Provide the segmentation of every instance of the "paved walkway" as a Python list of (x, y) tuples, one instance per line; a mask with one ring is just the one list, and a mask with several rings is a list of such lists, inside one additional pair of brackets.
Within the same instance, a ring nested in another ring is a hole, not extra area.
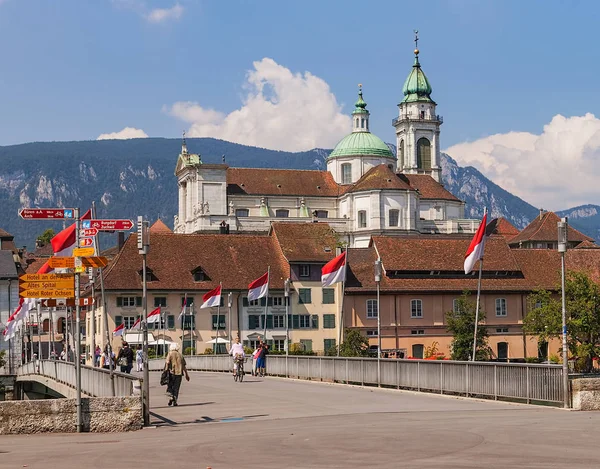
[(270, 378), (261, 379), (249, 377), (242, 383), (235, 383), (230, 375), (211, 373), (191, 373), (191, 382), (183, 382), (178, 408), (167, 407), (163, 388), (158, 385), (158, 373), (152, 373), (151, 394), (153, 428), (126, 434), (108, 434), (0, 436), (0, 468), (96, 468), (123, 467), (218, 469), (241, 468), (471, 468), (600, 468), (596, 433), (600, 423), (600, 414), (565, 411), (560, 409), (464, 399), (442, 396)]

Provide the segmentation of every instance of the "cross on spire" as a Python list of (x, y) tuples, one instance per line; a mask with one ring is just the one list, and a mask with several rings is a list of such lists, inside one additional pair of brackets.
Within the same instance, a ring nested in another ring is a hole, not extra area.
[(415, 49), (418, 50), (418, 39), (419, 41), (418, 32), (419, 32), (418, 30), (414, 30), (415, 38), (414, 40), (415, 44)]

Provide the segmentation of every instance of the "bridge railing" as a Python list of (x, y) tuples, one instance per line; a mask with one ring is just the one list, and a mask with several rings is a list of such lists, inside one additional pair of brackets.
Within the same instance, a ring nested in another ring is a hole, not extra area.
[[(379, 361), (375, 358), (351, 358), (269, 355), (267, 359), (267, 374), (286, 377), (388, 387), (498, 399), (515, 399), (527, 402), (544, 402), (558, 404), (563, 403), (562, 369), (560, 365), (473, 362), (464, 362), (440, 360), (406, 360), (384, 359)], [(232, 361), (228, 355), (185, 356), (188, 369), (204, 371), (231, 371)], [(165, 360), (151, 360), (149, 369), (153, 371), (162, 370)], [(245, 371), (250, 372), (251, 360), (248, 360)]]
[[(25, 364), (17, 369), (17, 375), (41, 375), (52, 379), (75, 389), (76, 387), (76, 369), (74, 363), (54, 360), (36, 360)], [(81, 388), (83, 393), (93, 397), (109, 397), (113, 396), (110, 372), (101, 368), (92, 367), (81, 365)], [(114, 396), (126, 397), (134, 394), (134, 387), (141, 389), (141, 385), (133, 386), (141, 380), (137, 377), (118, 372), (113, 372), (114, 388), (115, 391)]]

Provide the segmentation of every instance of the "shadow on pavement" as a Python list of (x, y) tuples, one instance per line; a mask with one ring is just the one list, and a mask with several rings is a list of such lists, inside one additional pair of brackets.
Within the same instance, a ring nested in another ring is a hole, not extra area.
[[(200, 403), (196, 403), (180, 404), (179, 403), (177, 407), (187, 407), (200, 406), (214, 404), (214, 402), (202, 402)], [(152, 406), (152, 409), (162, 409), (173, 408), (171, 407), (166, 405), (164, 406)]]

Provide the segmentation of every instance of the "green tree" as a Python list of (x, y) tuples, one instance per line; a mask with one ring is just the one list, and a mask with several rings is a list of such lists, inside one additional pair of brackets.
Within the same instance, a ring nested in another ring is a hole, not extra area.
[(5, 355), (6, 351), (5, 350), (1, 350), (3, 351), (0, 351), (0, 368), (3, 368), (6, 364), (6, 360)]
[[(456, 309), (446, 313), (447, 330), (453, 335), (451, 346), (451, 356), (452, 360), (461, 360), (465, 361), (471, 358), (473, 347), (476, 305), (470, 298), (470, 292), (465, 292), (457, 301)], [(488, 332), (485, 323), (486, 313), (480, 306), (476, 348), (476, 359), (481, 361), (490, 359), (492, 355), (491, 350), (488, 344)]]
[(369, 344), (368, 339), (357, 330), (346, 329), (344, 339), (340, 347), (340, 356), (347, 357), (364, 357), (368, 356)]
[[(590, 372), (593, 367), (593, 358), (600, 356), (600, 288), (585, 272), (569, 272), (565, 281), (565, 289), (567, 320), (567, 344), (569, 352), (577, 358), (575, 366), (577, 371)], [(539, 290), (531, 294), (528, 298), (530, 312), (525, 317), (523, 326), (526, 333), (536, 335), (540, 341), (547, 341), (551, 338), (562, 337), (562, 303), (561, 298), (545, 290)]]
[(51, 240), (55, 235), (55, 233), (53, 229), (46, 229), (41, 235), (36, 238), (36, 240), (41, 246), (49, 244)]

